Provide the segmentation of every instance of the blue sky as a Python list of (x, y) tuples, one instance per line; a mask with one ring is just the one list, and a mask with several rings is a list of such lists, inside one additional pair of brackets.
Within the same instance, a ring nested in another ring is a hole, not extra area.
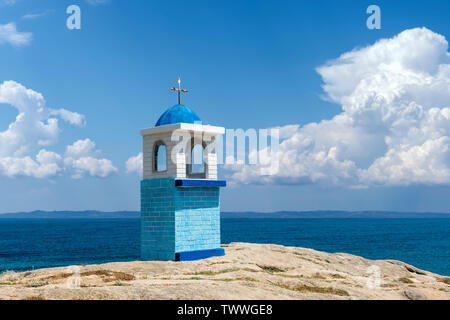
[[(52, 143), (45, 146), (46, 150), (62, 155), (68, 146), (79, 140), (95, 142), (91, 155), (94, 160), (108, 159), (116, 170), (91, 174), (85, 170), (42, 177), (19, 174), (0, 176), (0, 213), (27, 210), (82, 210), (89, 209), (110, 210), (139, 210), (139, 175), (126, 173), (125, 161), (141, 151), (140, 129), (152, 126), (166, 109), (176, 103), (176, 95), (169, 91), (181, 74), (183, 85), (191, 91), (183, 99), (184, 103), (194, 109), (204, 122), (231, 128), (264, 128), (291, 125), (302, 126), (334, 117), (342, 112), (340, 100), (327, 97), (330, 93), (323, 90), (324, 78), (317, 68), (353, 49), (373, 45), (378, 39), (391, 38), (408, 29), (424, 26), (435, 34), (448, 38), (450, 26), (448, 19), (450, 3), (442, 1), (287, 1), (140, 1), (111, 0), (96, 4), (82, 0), (61, 1), (0, 0), (0, 26), (15, 23), (16, 32), (30, 34), (24, 45), (0, 40), (0, 83), (11, 80), (42, 95), (48, 108), (69, 110), (84, 117), (85, 124), (74, 125), (61, 119)], [(253, 210), (258, 211), (335, 209), (352, 210), (450, 211), (450, 203), (445, 199), (450, 189), (448, 181), (420, 179), (415, 176), (406, 182), (388, 183), (380, 178), (361, 187), (352, 183), (317, 183), (309, 179), (307, 184), (300, 179), (288, 184), (275, 179), (262, 185), (239, 183), (222, 191), (222, 209), (236, 211)], [(369, 30), (366, 26), (366, 8), (371, 4), (380, 5), (383, 24), (381, 30)], [(82, 13), (82, 30), (67, 30), (66, 25), (66, 8), (73, 4), (79, 5)], [(6, 103), (0, 103), (0, 133), (15, 121), (18, 110)], [(40, 147), (20, 156), (35, 157)], [(339, 82), (338, 78), (330, 77), (332, 83)]]

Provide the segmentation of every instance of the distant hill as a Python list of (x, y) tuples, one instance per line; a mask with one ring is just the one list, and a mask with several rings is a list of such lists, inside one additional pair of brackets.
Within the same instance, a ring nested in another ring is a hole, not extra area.
[(95, 211), (91, 210), (89, 211), (55, 211), (51, 212), (45, 211), (38, 211), (28, 212), (12, 213), (0, 214), (0, 219), (12, 218), (21, 219), (60, 219), (89, 218), (139, 218), (141, 213), (134, 211), (127, 211), (107, 212)]
[[(266, 213), (256, 212), (222, 212), (221, 217), (226, 219), (229, 218), (294, 218), (298, 219), (305, 218), (450, 218), (450, 213), (437, 213), (399, 212), (377, 211), (309, 211), (299, 212), (281, 211), (279, 212)], [(10, 213), (0, 214), (0, 219), (63, 219), (83, 219), (114, 218), (120, 219), (123, 218), (140, 218), (140, 212), (136, 211), (128, 211), (104, 212), (91, 210), (89, 211), (53, 211), (55, 212), (41, 211)]]
[(221, 212), (221, 218), (299, 218), (297, 219), (304, 218), (450, 218), (450, 213), (438, 213), (400, 212), (378, 211), (305, 211), (301, 212), (281, 211), (279, 212), (264, 213), (256, 212)]

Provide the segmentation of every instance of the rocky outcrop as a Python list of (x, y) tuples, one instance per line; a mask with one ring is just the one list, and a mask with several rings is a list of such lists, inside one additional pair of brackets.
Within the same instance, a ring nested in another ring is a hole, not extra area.
[(450, 278), (421, 270), (399, 261), (387, 260), (370, 260), (344, 253), (333, 254), (302, 248), (263, 244), (234, 243), (224, 246), (227, 255), (206, 260), (187, 262), (136, 261), (72, 267), (52, 268), (19, 273), (7, 272), (0, 275), (0, 299), (407, 299), (411, 300), (436, 299), (450, 299)]

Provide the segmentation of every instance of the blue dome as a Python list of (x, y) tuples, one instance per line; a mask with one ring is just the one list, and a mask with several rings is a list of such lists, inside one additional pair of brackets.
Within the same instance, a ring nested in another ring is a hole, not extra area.
[(161, 116), (157, 122), (155, 126), (161, 126), (170, 124), (181, 123), (193, 123), (201, 121), (197, 114), (193, 110), (186, 106), (182, 105), (174, 105), (174, 106), (165, 111)]

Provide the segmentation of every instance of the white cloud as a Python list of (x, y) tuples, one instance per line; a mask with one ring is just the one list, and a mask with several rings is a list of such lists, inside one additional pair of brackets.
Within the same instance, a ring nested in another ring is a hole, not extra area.
[(132, 172), (138, 173), (141, 177), (143, 173), (143, 154), (142, 152), (137, 155), (138, 156), (132, 157), (130, 157), (126, 162), (126, 172), (129, 173), (134, 173)]
[(38, 178), (47, 178), (52, 177), (58, 174), (64, 169), (60, 166), (61, 160), (61, 156), (53, 152), (46, 151), (44, 148), (36, 155), (36, 161), (29, 156), (21, 157), (23, 158), (15, 157), (0, 157), (0, 172), (4, 175), (8, 177), (24, 176)]
[(96, 158), (101, 154), (101, 150), (95, 150), (95, 143), (89, 139), (79, 140), (66, 148), (66, 152), (64, 162), (66, 169), (72, 172), (72, 178), (79, 179), (88, 174), (93, 177), (105, 178), (118, 171), (112, 164), (111, 160)]
[(50, 117), (49, 111), (45, 106), (45, 101), (42, 95), (32, 90), (26, 88), (17, 82), (11, 81), (7, 81), (0, 85), (0, 103), (9, 104), (16, 108), (18, 112), (15, 122), (11, 123), (6, 131), (0, 132), (0, 156), (10, 155), (19, 156), (43, 146), (47, 146), (53, 144), (57, 141), (59, 134), (58, 119)]
[[(117, 171), (110, 160), (97, 158), (102, 152), (95, 149), (95, 144), (91, 139), (79, 140), (67, 147), (64, 157), (41, 148), (57, 144), (61, 130), (56, 115), (71, 124), (79, 126), (85, 126), (85, 116), (80, 114), (63, 109), (56, 110), (47, 108), (44, 97), (39, 93), (25, 87), (14, 81), (6, 81), (0, 85), (0, 104), (10, 104), (19, 111), (15, 121), (11, 123), (6, 131), (0, 132), (0, 174), (9, 177), (24, 176), (38, 178), (47, 178), (55, 176), (67, 171), (76, 179), (87, 175), (104, 178)], [(33, 157), (34, 152), (39, 152)]]
[(447, 184), (450, 182), (449, 155), (449, 144), (450, 140), (448, 136), (442, 136), (436, 139), (428, 139), (422, 144), (397, 149), (389, 149), (385, 155), (375, 160), (373, 164), (366, 170), (361, 170), (361, 180), (365, 182), (369, 182), (377, 184), (392, 184), (407, 185), (412, 183), (431, 184)]
[(41, 149), (43, 150), (40, 150), (36, 157), (37, 161), (42, 164), (53, 164), (61, 162), (62, 159), (61, 156), (53, 152), (47, 151), (45, 149)]
[(78, 179), (83, 178), (87, 174), (93, 177), (105, 178), (114, 173), (118, 171), (112, 164), (111, 160), (105, 159), (99, 159), (91, 157), (84, 157), (77, 159), (69, 158), (65, 158), (64, 162), (67, 167), (69, 167), (73, 170), (72, 179)]
[(26, 14), (21, 17), (21, 19), (29, 20), (36, 19), (46, 16), (54, 12), (54, 10), (53, 10), (48, 9), (41, 12), (31, 13)]
[(323, 79), (326, 98), (342, 105), (342, 112), (333, 118), (301, 127), (289, 126), (281, 128), (282, 141), (279, 147), (280, 168), (277, 174), (261, 178), (259, 166), (226, 166), (231, 172), (231, 179), (241, 183), (263, 183), (286, 184), (318, 183), (356, 187), (376, 185), (450, 184), (450, 55), (448, 51), (448, 43), (444, 37), (425, 28), (417, 28), (402, 32), (394, 38), (381, 40), (370, 46), (345, 53), (338, 58), (316, 69)]
[(95, 143), (89, 139), (84, 139), (86, 140), (79, 140), (73, 143), (73, 144), (66, 147), (66, 156), (74, 158), (78, 158), (86, 156), (90, 156), (94, 154), (98, 154), (99, 152), (100, 151), (95, 151)]
[(91, 5), (98, 6), (98, 5), (102, 5), (110, 3), (110, 0), (86, 0), (87, 3)]
[(62, 109), (58, 110), (47, 109), (44, 97), (38, 92), (26, 88), (22, 85), (14, 81), (5, 81), (0, 86), (0, 103), (8, 104), (16, 108), (18, 112), (15, 122), (11, 123), (6, 131), (0, 132), (0, 156), (8, 156), (6, 155), (20, 156), (35, 150), (43, 146), (53, 145), (57, 142), (61, 130), (58, 123), (58, 119), (52, 116), (59, 116), (64, 119), (73, 124), (79, 124), (84, 123), (84, 117), (85, 116)]
[(31, 43), (32, 37), (32, 33), (28, 32), (20, 32), (18, 31), (15, 23), (10, 23), (6, 24), (0, 25), (0, 44), (2, 44), (6, 43), (18, 47), (27, 45)]
[(85, 116), (81, 114), (74, 112), (69, 111), (65, 109), (61, 109), (57, 110), (51, 110), (50, 113), (52, 115), (56, 115), (60, 117), (65, 121), (71, 123), (69, 124), (75, 125), (80, 127), (84, 127), (86, 125)]

